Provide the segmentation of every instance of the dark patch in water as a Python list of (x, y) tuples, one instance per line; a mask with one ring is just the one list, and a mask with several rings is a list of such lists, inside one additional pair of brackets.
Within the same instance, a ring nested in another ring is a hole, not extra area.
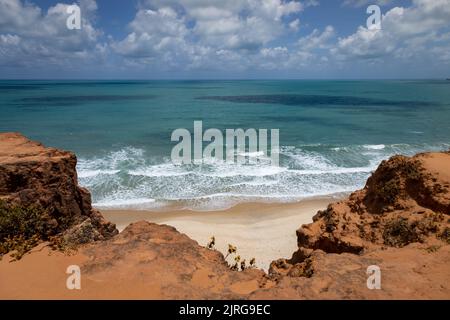
[(144, 85), (150, 82), (146, 81), (110, 81), (106, 80), (104, 81), (73, 81), (51, 82), (53, 81), (45, 82), (39, 82), (39, 85), (50, 86), (78, 86), (82, 87), (86, 86), (90, 87), (95, 86), (110, 86), (121, 85), (119, 86), (126, 85)]
[(440, 85), (450, 85), (450, 79), (445, 80), (441, 80), (437, 79), (435, 80), (417, 80), (405, 81), (402, 83), (411, 84), (423, 84)]
[(263, 118), (272, 122), (279, 122), (280, 124), (285, 123), (298, 123), (313, 124), (318, 125), (329, 128), (331, 127), (340, 128), (351, 129), (349, 130), (357, 131), (368, 130), (368, 128), (364, 126), (360, 126), (356, 124), (352, 124), (347, 122), (346, 123), (342, 123), (332, 119), (323, 118), (306, 116), (264, 116)]
[(308, 106), (318, 106), (322, 105), (327, 106), (333, 105), (338, 106), (387, 106), (406, 107), (429, 106), (434, 105), (430, 103), (418, 101), (395, 101), (379, 99), (354, 97), (348, 96), (333, 96), (311, 95), (285, 94), (278, 94), (276, 95), (254, 95), (232, 96), (208, 96), (196, 97), (200, 100), (212, 100), (237, 103), (273, 104), (277, 104), (291, 106), (303, 105)]
[(42, 104), (49, 105), (66, 106), (75, 105), (81, 103), (103, 101), (110, 102), (119, 101), (142, 100), (153, 99), (157, 96), (153, 95), (90, 95), (82, 96), (54, 96), (34, 97), (22, 98), (17, 101), (28, 104)]
[(0, 85), (0, 90), (3, 91), (12, 91), (29, 90), (36, 90), (41, 89), (41, 87), (34, 85)]
[(203, 87), (199, 87), (191, 86), (193, 87), (188, 86), (182, 87), (184, 86), (180, 86), (178, 87), (174, 87), (174, 89), (178, 89), (195, 90), (201, 90), (203, 89), (208, 90), (217, 89), (221, 89), (224, 87), (214, 86), (216, 87), (212, 86), (206, 87), (208, 86)]

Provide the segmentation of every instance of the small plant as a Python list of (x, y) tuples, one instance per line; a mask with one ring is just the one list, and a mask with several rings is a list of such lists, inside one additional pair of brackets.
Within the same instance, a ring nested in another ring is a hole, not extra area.
[(231, 269), (237, 271), (239, 270), (239, 266), (240, 260), (241, 259), (239, 255), (237, 255), (234, 259), (235, 263), (231, 266)]
[(397, 198), (399, 195), (401, 190), (400, 189), (399, 182), (398, 180), (394, 178), (385, 183), (380, 189), (378, 194), (381, 199), (386, 203), (390, 204), (394, 203)]
[(15, 251), (11, 256), (17, 260), (22, 258), (25, 253), (29, 251), (42, 240), (46, 240), (50, 230), (50, 219), (46, 212), (37, 206), (33, 206), (25, 207), (17, 205), (13, 205), (0, 201), (0, 256), (11, 251)]
[(419, 161), (414, 161), (412, 162), (408, 162), (404, 165), (404, 169), (403, 170), (405, 174), (407, 179), (411, 181), (416, 181), (420, 180), (421, 176), (421, 172), (420, 171), (421, 165)]
[(438, 238), (439, 238), (444, 241), (448, 243), (449, 245), (450, 243), (450, 228), (448, 227), (447, 226), (441, 234), (439, 234)]
[(227, 255), (226, 254), (225, 259), (231, 254), (236, 253), (237, 249), (236, 246), (234, 246), (230, 244), (228, 244), (228, 248)]
[(240, 265), (241, 271), (243, 271), (247, 268), (246, 265), (246, 260), (244, 260), (246, 259), (242, 260)]
[(25, 207), (17, 205), (10, 205), (0, 200), (0, 242), (9, 237), (13, 237), (21, 235), (26, 239), (30, 238), (36, 234), (43, 236), (47, 235), (50, 229), (49, 222), (50, 218), (44, 210), (36, 206), (31, 206)]
[(212, 236), (207, 244), (207, 248), (210, 249), (214, 249), (215, 247), (215, 236)]
[(48, 246), (53, 250), (62, 252), (67, 255), (72, 255), (76, 253), (77, 249), (77, 245), (69, 242), (61, 236), (53, 236), (49, 238), (49, 244)]
[(415, 229), (416, 228), (416, 224), (408, 222), (408, 219), (402, 217), (391, 221), (386, 225), (383, 235), (384, 243), (391, 246), (396, 247), (401, 247), (405, 246), (410, 243), (419, 241), (420, 237)]
[(13, 237), (10, 236), (3, 240), (3, 241), (0, 245), (0, 252), (3, 254), (7, 253), (11, 251), (15, 251), (10, 256), (16, 260), (19, 260), (28, 252), (37, 245), (40, 241), (39, 235), (34, 235), (29, 238), (24, 238), (26, 237), (22, 235), (18, 235)]
[[(251, 259), (248, 266), (245, 259), (241, 260), (241, 256), (237, 254), (237, 247), (231, 244), (228, 244), (228, 248), (227, 253), (224, 258), (226, 259), (231, 255), (235, 255), (233, 261), (234, 259), (234, 264), (229, 264), (229, 268), (232, 270), (237, 271), (244, 271), (245, 269), (252, 268), (256, 267), (256, 259), (254, 258)], [(209, 249), (215, 249), (216, 240), (214, 236), (212, 236), (208, 242), (206, 247)]]
[(14, 251), (11, 256), (17, 260), (21, 259), (23, 256), (42, 241), (50, 241), (50, 247), (54, 249), (58, 249), (63, 247), (68, 248), (67, 244), (63, 245), (61, 239), (58, 240), (53, 236), (58, 233), (59, 228), (65, 228), (73, 222), (71, 217), (59, 217), (55, 220), (49, 215), (47, 211), (37, 205), (25, 206), (14, 204), (10, 204), (0, 200), (0, 257), (9, 252)]
[(441, 247), (442, 246), (436, 245), (432, 245), (428, 247), (427, 246), (426, 251), (429, 253), (433, 253), (438, 251)]

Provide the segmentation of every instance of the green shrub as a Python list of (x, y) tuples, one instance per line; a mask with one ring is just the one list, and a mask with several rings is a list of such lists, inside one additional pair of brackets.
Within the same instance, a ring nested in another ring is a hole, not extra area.
[(402, 247), (410, 243), (419, 241), (420, 237), (416, 229), (416, 225), (413, 223), (409, 223), (407, 219), (402, 217), (391, 221), (385, 226), (383, 233), (384, 244), (396, 247)]
[(3, 201), (0, 201), (0, 255), (16, 250), (15, 257), (18, 260), (41, 240), (46, 240), (51, 230), (49, 217), (45, 211), (36, 206), (23, 207), (23, 206), (7, 204)]
[(448, 227), (447, 226), (444, 230), (438, 237), (439, 238), (444, 241), (448, 243), (449, 245), (450, 243), (450, 228)]
[(413, 181), (417, 181), (421, 179), (421, 175), (422, 175), (420, 170), (421, 166), (420, 161), (416, 161), (418, 160), (415, 161), (406, 163), (403, 168), (403, 172), (408, 180)]
[(394, 203), (401, 192), (398, 179), (394, 179), (396, 178), (390, 180), (382, 186), (381, 187), (378, 194), (379, 198), (381, 198), (384, 203), (386, 203), (390, 204)]

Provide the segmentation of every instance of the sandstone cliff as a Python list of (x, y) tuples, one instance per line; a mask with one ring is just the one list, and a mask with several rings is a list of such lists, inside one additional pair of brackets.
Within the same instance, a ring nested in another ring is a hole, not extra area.
[[(292, 259), (280, 259), (272, 263), (270, 273), (281, 280), (277, 289), (269, 294), (316, 298), (323, 297), (338, 297), (361, 298), (371, 297), (420, 298), (426, 297), (445, 298), (450, 297), (450, 211), (450, 153), (421, 153), (413, 157), (395, 156), (383, 162), (368, 180), (364, 189), (352, 193), (346, 200), (328, 205), (328, 209), (318, 212), (313, 218), (313, 223), (301, 227), (297, 232), (299, 250), (293, 254)], [(368, 291), (366, 285), (366, 268), (371, 265), (378, 265), (381, 269), (384, 280), (383, 290)], [(309, 278), (299, 280), (292, 278)]]
[[(30, 140), (18, 133), (2, 133), (0, 137), (0, 200), (3, 206), (15, 208), (34, 208), (34, 213), (38, 215), (34, 222), (43, 230), (39, 236), (45, 237), (61, 234), (70, 242), (84, 243), (96, 240), (103, 240), (111, 237), (117, 233), (115, 226), (104, 220), (100, 213), (92, 208), (90, 193), (85, 189), (78, 186), (76, 168), (77, 159), (73, 153), (52, 148), (46, 148), (41, 144)], [(9, 230), (0, 230), (0, 235), (6, 236)], [(17, 236), (15, 233), (10, 236)]]

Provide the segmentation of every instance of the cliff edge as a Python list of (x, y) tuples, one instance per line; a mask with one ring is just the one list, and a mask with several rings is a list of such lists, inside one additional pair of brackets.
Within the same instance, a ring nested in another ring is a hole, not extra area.
[(2, 213), (0, 217), (0, 241), (7, 239), (11, 240), (22, 237), (24, 241), (36, 236), (42, 240), (47, 240), (51, 237), (60, 235), (68, 242), (78, 244), (107, 239), (118, 233), (114, 225), (106, 221), (98, 211), (92, 208), (90, 193), (85, 189), (78, 186), (76, 168), (77, 159), (73, 153), (52, 148), (48, 148), (37, 142), (32, 141), (18, 133), (1, 133), (0, 138), (0, 209)]
[[(304, 225), (297, 230), (297, 241), (299, 249), (293, 255), (291, 259), (279, 259), (271, 264), (270, 272), (273, 277), (278, 277), (280, 285), (271, 295), (286, 294), (290, 296), (313, 298), (327, 297), (332, 298), (441, 298), (448, 299), (450, 295), (450, 191), (450, 151), (441, 153), (424, 153), (409, 157), (399, 155), (382, 162), (377, 169), (368, 180), (364, 188), (351, 194), (346, 200), (331, 204), (324, 210), (317, 213), (313, 218), (313, 223)], [(368, 290), (366, 283), (367, 268), (372, 265), (379, 266), (382, 277), (382, 290)], [(304, 278), (298, 281), (293, 278)]]

